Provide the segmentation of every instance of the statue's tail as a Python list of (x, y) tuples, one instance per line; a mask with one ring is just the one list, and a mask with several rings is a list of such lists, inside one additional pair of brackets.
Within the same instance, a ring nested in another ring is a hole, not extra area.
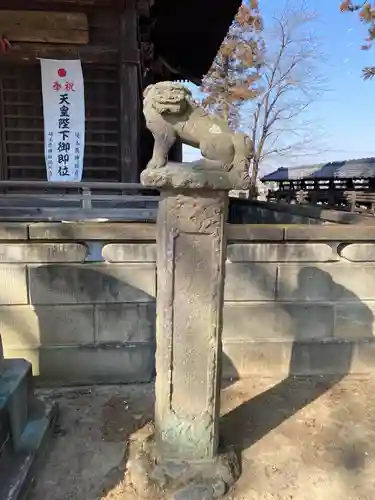
[(233, 165), (234, 164), (235, 169), (240, 168), (245, 172), (249, 173), (250, 165), (253, 152), (253, 145), (251, 139), (246, 135), (237, 131), (234, 135), (233, 141), (235, 152)]

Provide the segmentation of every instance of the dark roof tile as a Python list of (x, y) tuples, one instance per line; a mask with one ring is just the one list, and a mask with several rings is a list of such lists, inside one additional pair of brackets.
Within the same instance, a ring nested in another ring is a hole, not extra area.
[(266, 175), (261, 178), (261, 182), (269, 182), (304, 179), (328, 179), (335, 178), (340, 179), (349, 178), (370, 178), (375, 177), (375, 157), (371, 158), (357, 159), (343, 161), (339, 161), (320, 164), (310, 166), (306, 166), (286, 168), (282, 167), (271, 173)]

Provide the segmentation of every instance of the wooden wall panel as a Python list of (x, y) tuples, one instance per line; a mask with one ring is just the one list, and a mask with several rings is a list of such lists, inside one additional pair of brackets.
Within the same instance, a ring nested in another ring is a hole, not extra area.
[(24, 11), (0, 10), (0, 33), (10, 41), (21, 42), (37, 42), (52, 43), (87, 44), (89, 41), (89, 32), (87, 16), (82, 13), (54, 12), (40, 11)]
[[(0, 77), (1, 99), (0, 108), (3, 112), (2, 122), (4, 127), (2, 131), (5, 167), (2, 169), (3, 179), (16, 180), (46, 180), (46, 173), (44, 155), (44, 131), (41, 85), (40, 66), (23, 65), (25, 66), (0, 66)], [(116, 66), (103, 66), (83, 65), (85, 84), (86, 120), (86, 143), (83, 179), (89, 181), (120, 181), (119, 138), (118, 91), (118, 72)]]

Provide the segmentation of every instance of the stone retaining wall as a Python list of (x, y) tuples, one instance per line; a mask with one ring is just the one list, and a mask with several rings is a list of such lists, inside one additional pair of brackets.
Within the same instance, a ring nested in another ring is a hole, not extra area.
[(281, 234), (268, 234), (268, 241), (250, 241), (245, 234), (242, 241), (229, 242), (226, 283), (226, 300), (224, 314), (224, 335), (225, 351), (233, 365), (232, 371), (243, 376), (281, 374), (285, 375), (362, 373), (372, 371), (375, 365), (374, 322), (375, 306), (375, 232), (373, 228), (362, 228), (350, 226), (307, 227), (279, 228)]
[(24, 357), (32, 361), (34, 374), (51, 383), (130, 382), (150, 381), (154, 371), (154, 337), (156, 285), (155, 250), (153, 225), (123, 224), (66, 224), (1, 225), (0, 231), (0, 327), (6, 357)]
[[(34, 373), (47, 383), (135, 382), (150, 381), (154, 372), (154, 338), (156, 279), (154, 225), (129, 223), (38, 223), (34, 224), (0, 224), (0, 328), (6, 357), (25, 357), (33, 363)], [(224, 376), (229, 377), (261, 375), (365, 373), (374, 369), (375, 261), (375, 227), (347, 226), (272, 226), (230, 225), (228, 231), (229, 235), (224, 314)]]

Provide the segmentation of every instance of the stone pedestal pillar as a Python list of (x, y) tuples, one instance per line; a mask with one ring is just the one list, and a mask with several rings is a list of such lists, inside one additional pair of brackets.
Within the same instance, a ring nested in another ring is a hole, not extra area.
[(197, 188), (162, 190), (157, 223), (157, 306), (156, 397), (155, 420), (157, 450), (162, 456), (170, 459), (193, 460), (207, 460), (216, 456), (218, 447), (218, 425), (220, 406), (220, 383), (222, 312), (224, 281), (225, 237), (224, 224), (227, 214), (228, 192)]
[[(221, 170), (207, 170), (198, 164), (194, 169), (190, 164), (169, 164), (161, 169), (146, 169), (141, 176), (142, 183), (161, 190), (157, 222), (157, 268), (156, 381), (155, 424), (152, 449), (147, 448), (148, 459), (141, 453), (130, 453), (130, 471), (135, 487), (142, 482), (136, 463), (148, 464), (149, 469), (142, 472), (150, 481), (176, 491), (174, 499), (204, 498), (208, 499), (221, 497), (235, 479), (238, 472), (235, 456), (222, 458), (218, 455), (221, 366), (221, 340), (226, 248), (225, 226), (228, 209), (228, 192), (234, 187), (242, 188), (241, 182), (233, 182), (229, 174)], [(150, 488), (146, 488), (142, 496), (152, 498)]]

